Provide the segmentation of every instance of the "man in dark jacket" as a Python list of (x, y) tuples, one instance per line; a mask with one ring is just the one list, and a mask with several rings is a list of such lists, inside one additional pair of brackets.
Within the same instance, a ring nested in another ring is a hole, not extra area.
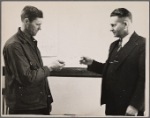
[(144, 111), (144, 104), (145, 82), (145, 39), (137, 34), (133, 29), (132, 26), (132, 15), (127, 9), (123, 8), (118, 8), (113, 11), (110, 16), (111, 18), (111, 31), (113, 32), (114, 36), (119, 38), (119, 40), (117, 40), (110, 45), (109, 55), (107, 60), (105, 63), (101, 63), (94, 60), (88, 57), (83, 57), (80, 61), (80, 63), (87, 65), (88, 65), (88, 70), (98, 73), (102, 74), (103, 78), (102, 83), (102, 89), (101, 104), (106, 104), (106, 112), (105, 110), (106, 115), (143, 115)]
[(43, 114), (47, 115), (50, 113), (51, 109), (51, 104), (53, 100), (48, 84), (47, 77), (50, 76), (51, 71), (55, 71), (59, 70), (64, 66), (64, 62), (60, 61), (57, 61), (48, 67), (49, 66), (43, 66), (42, 58), (41, 57), (40, 52), (37, 46), (37, 42), (34, 38), (34, 37), (41, 28), (42, 21), (43, 15), (42, 11), (32, 6), (27, 6), (22, 10), (21, 17), (22, 23), (22, 27), (18, 28), (18, 32), (11, 37), (5, 44), (3, 52), (5, 64), (5, 72), (6, 82), (5, 80), (6, 88), (6, 103), (9, 108), (9, 114)]

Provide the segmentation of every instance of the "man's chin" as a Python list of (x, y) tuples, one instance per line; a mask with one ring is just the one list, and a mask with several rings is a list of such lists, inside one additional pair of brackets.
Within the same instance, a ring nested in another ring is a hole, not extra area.
[(37, 33), (36, 33), (31, 36), (36, 36)]
[(112, 34), (114, 35), (112, 36), (117, 37), (115, 33)]
[(119, 36), (115, 35), (113, 36), (116, 38)]

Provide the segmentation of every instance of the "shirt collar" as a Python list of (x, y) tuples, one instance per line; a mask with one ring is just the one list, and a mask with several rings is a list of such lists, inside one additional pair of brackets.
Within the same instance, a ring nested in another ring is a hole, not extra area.
[(128, 42), (134, 32), (133, 30), (132, 32), (131, 32), (126, 36), (122, 39), (122, 47)]

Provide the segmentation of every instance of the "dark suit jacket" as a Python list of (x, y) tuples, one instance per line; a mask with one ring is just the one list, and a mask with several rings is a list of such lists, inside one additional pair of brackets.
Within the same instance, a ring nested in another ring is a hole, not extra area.
[[(116, 61), (111, 69), (111, 77), (107, 78), (107, 74), (108, 68), (110, 65), (109, 61), (111, 56), (114, 49), (118, 44), (119, 40), (116, 41), (111, 44), (109, 52), (109, 56), (105, 64), (94, 61), (93, 61), (92, 65), (88, 66), (88, 70), (98, 73), (103, 75), (102, 85), (102, 89), (101, 104), (107, 104), (108, 101), (112, 101), (118, 109), (122, 109), (125, 111), (129, 104), (133, 106), (140, 111), (144, 111), (144, 99), (145, 79), (145, 39), (134, 32), (130, 39), (125, 46), (121, 49)], [(107, 87), (111, 87), (111, 92), (107, 93)], [(109, 82), (111, 86), (107, 86), (105, 85), (108, 85), (108, 81)]]

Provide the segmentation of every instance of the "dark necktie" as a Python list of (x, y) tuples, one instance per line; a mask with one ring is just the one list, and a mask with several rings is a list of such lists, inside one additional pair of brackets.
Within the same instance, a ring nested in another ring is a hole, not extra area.
[(119, 51), (122, 47), (122, 39), (119, 39), (119, 42), (117, 52), (119, 52)]

